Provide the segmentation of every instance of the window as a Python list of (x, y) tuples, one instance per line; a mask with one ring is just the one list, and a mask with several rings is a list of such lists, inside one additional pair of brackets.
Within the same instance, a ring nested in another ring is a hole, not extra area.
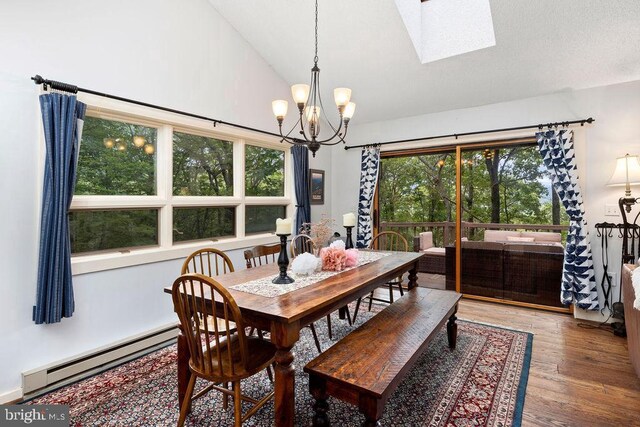
[(245, 233), (250, 234), (264, 232), (271, 232), (275, 231), (275, 223), (276, 219), (286, 217), (286, 206), (247, 206), (246, 209)]
[[(209, 241), (216, 241), (216, 246), (224, 250), (255, 244), (274, 242), (275, 218), (286, 216), (291, 204), (287, 170), (289, 160), (287, 148), (276, 139), (257, 140), (248, 132), (220, 133), (208, 123), (152, 111), (145, 111), (150, 117), (141, 118), (140, 110), (122, 103), (123, 113), (114, 113), (97, 105), (89, 107), (81, 140), (75, 192), (71, 207), (70, 226), (74, 273), (94, 271), (159, 260), (182, 257)], [(103, 261), (102, 267), (91, 265)]]
[(200, 136), (179, 132), (174, 132), (173, 137), (173, 194), (184, 196), (233, 196), (233, 143), (229, 141), (223, 141), (208, 137)]
[(245, 170), (245, 191), (247, 196), (284, 196), (284, 151), (248, 145), (246, 147)]
[(70, 230), (71, 250), (74, 254), (107, 250), (119, 250), (130, 247), (153, 246), (158, 245), (158, 209), (141, 209), (139, 210), (92, 210), (71, 212), (69, 222)]
[(234, 235), (234, 208), (225, 208), (216, 207), (212, 208), (174, 208), (173, 213), (174, 220), (173, 231), (173, 238), (174, 242), (189, 241), (203, 239), (213, 239), (218, 237)]
[(114, 120), (109, 120), (88, 116), (85, 121), (80, 148), (75, 195), (156, 195), (155, 168), (155, 148), (157, 144), (157, 129)]

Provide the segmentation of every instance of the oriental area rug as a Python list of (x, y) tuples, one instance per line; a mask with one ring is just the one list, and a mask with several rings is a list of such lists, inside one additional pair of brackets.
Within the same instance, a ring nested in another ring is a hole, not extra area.
[[(532, 334), (459, 320), (457, 347), (453, 352), (447, 345), (446, 330), (442, 330), (388, 401), (380, 425), (385, 426), (456, 426), (520, 426), (531, 354)], [(92, 377), (33, 399), (25, 404), (62, 404), (70, 406), (71, 427), (95, 426), (175, 426), (178, 416), (176, 366), (176, 348), (175, 344)], [(308, 392), (308, 380), (301, 368), (318, 354), (309, 329), (301, 330), (301, 338), (294, 348), (296, 359), (296, 426), (311, 426), (313, 400)], [(221, 393), (212, 391), (192, 404), (192, 413), (187, 417), (186, 426), (233, 426), (233, 406), (231, 401), (228, 410), (223, 410)], [(333, 426), (360, 426), (365, 419), (355, 407), (329, 397), (329, 415)], [(327, 348), (354, 329), (336, 316), (332, 319), (333, 339), (329, 341), (325, 319), (315, 323), (323, 348)], [(243, 393), (258, 399), (273, 388), (265, 371), (242, 382)], [(273, 426), (273, 400), (243, 424), (249, 426)], [(374, 314), (365, 311), (357, 317), (359, 325)], [(196, 391), (204, 386), (203, 382), (197, 384)]]

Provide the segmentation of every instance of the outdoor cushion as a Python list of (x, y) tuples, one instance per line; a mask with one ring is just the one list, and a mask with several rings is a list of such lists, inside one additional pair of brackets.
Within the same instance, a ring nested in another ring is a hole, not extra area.
[(556, 243), (561, 243), (561, 233), (553, 232), (528, 232), (524, 231), (521, 233), (521, 237), (533, 237), (535, 242)]
[(507, 236), (507, 242), (534, 242), (534, 237), (523, 237)]
[(445, 255), (445, 248), (441, 247), (432, 247), (430, 248), (422, 251), (422, 252), (434, 255), (438, 255), (443, 256)]
[(419, 234), (420, 238), (420, 250), (423, 251), (433, 247), (433, 241), (432, 232), (423, 232)]
[(484, 242), (494, 242), (507, 241), (508, 236), (516, 237), (520, 237), (521, 233), (517, 231), (503, 230), (485, 230), (484, 237)]

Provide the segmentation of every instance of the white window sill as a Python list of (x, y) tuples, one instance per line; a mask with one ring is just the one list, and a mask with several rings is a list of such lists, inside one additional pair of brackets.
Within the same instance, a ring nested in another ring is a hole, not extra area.
[(71, 258), (72, 272), (73, 276), (95, 272), (177, 259), (183, 259), (196, 250), (206, 247), (212, 247), (224, 251), (235, 250), (259, 245), (277, 243), (278, 237), (273, 233), (263, 233), (240, 238), (232, 238), (213, 241), (204, 240), (175, 245), (169, 248), (158, 247), (139, 249), (134, 249), (126, 253), (117, 252), (103, 253), (93, 255), (75, 256)]

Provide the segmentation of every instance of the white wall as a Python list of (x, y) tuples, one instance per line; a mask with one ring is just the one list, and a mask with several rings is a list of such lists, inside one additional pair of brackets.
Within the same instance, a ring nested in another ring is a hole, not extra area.
[[(38, 89), (28, 78), (36, 74), (88, 88), (269, 130), (277, 129), (269, 103), (290, 93), (288, 86), (272, 69), (205, 0), (175, 1), (44, 1), (4, 0), (0, 11), (0, 135), (0, 191), (3, 197), (0, 231), (0, 337), (0, 397), (19, 397), (21, 372), (113, 342), (176, 320), (169, 297), (161, 291), (180, 272), (179, 260), (75, 276), (76, 313), (73, 317), (53, 325), (34, 325), (31, 319), (37, 264), (40, 181), (40, 166)], [(329, 156), (321, 151), (312, 165), (331, 171)], [(234, 264), (240, 268), (244, 265), (241, 250), (230, 253)]]
[[(478, 107), (412, 117), (396, 120), (358, 125), (354, 119), (349, 140), (350, 145), (464, 132), (586, 118), (591, 116), (596, 119), (595, 124), (583, 128), (577, 127), (575, 136), (577, 157), (598, 282), (602, 276), (600, 242), (594, 233), (593, 225), (599, 222), (621, 222), (621, 218), (603, 216), (605, 204), (615, 204), (624, 191), (619, 187), (605, 187), (615, 167), (615, 159), (627, 153), (640, 154), (640, 81), (577, 91), (568, 91), (556, 94)], [(360, 149), (332, 154), (332, 169), (340, 172), (331, 179), (333, 217), (357, 209)], [(620, 263), (621, 241), (616, 238), (610, 252), (609, 271), (616, 272), (619, 280)], [(593, 320), (605, 320), (602, 316), (577, 310), (576, 316), (589, 318)], [(453, 144), (453, 140), (441, 141), (430, 145)], [(493, 135), (485, 135), (474, 140), (490, 140)], [(504, 138), (510, 135), (500, 134), (496, 138)], [(427, 146), (425, 142), (410, 146)], [(636, 189), (633, 194), (640, 195), (640, 191)], [(617, 299), (618, 286), (614, 290)]]

